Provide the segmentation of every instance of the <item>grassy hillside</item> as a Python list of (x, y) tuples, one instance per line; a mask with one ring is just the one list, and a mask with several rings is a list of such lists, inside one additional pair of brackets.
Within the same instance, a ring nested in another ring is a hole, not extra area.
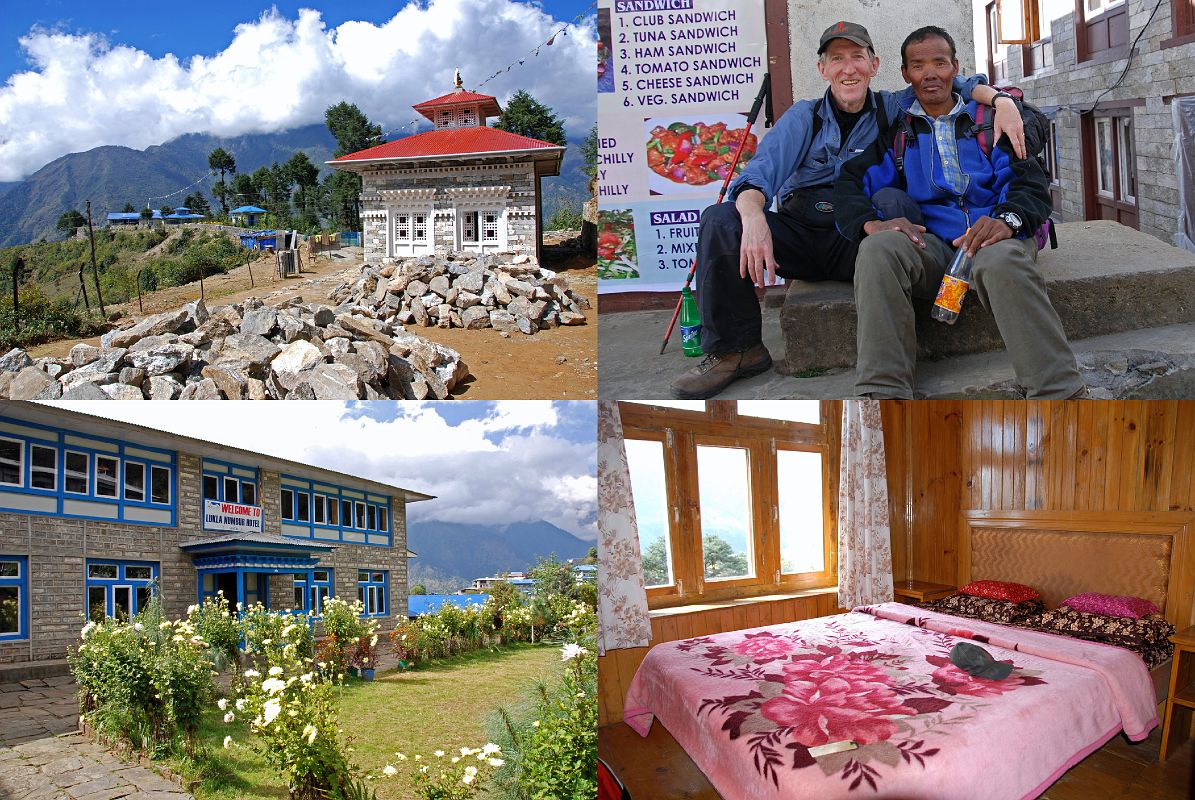
[[(102, 322), (97, 316), (89, 317), (84, 310), (79, 283), (79, 272), (82, 267), (91, 306), (96, 306), (95, 287), (90, 264), (90, 247), (87, 239), (72, 239), (60, 242), (45, 242), (0, 249), (0, 346), (5, 349), (70, 336), (88, 335), (99, 330)], [(96, 260), (105, 304), (121, 303), (136, 296), (138, 280), (143, 291), (180, 285), (224, 271), (244, 263), (245, 253), (229, 235), (186, 228), (165, 233), (160, 228), (125, 231), (96, 230)], [(18, 333), (13, 314), (11, 265), (17, 257), (25, 262), (18, 293), (22, 329)]]

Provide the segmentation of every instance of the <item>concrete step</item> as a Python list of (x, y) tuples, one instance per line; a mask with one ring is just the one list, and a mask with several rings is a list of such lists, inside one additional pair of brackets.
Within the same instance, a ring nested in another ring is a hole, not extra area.
[(17, 683), (21, 681), (57, 677), (71, 674), (68, 662), (64, 659), (6, 664), (0, 664), (0, 685)]
[[(1058, 226), (1059, 249), (1041, 251), (1038, 259), (1052, 302), (1071, 341), (1120, 332), (1195, 322), (1195, 255), (1135, 230), (1111, 221), (1067, 222)], [(789, 288), (779, 317), (785, 343), (784, 371), (794, 374), (822, 368), (853, 367), (856, 356), (856, 316), (852, 286), (846, 283), (793, 281)], [(956, 325), (948, 326), (930, 319), (931, 300), (915, 300), (919, 361), (1005, 349), (992, 317), (971, 292)]]

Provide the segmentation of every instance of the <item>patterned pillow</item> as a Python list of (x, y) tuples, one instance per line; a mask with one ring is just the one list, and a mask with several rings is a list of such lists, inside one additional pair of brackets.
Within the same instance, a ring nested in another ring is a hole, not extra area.
[(1056, 610), (1046, 611), (1024, 622), (1024, 627), (1120, 646), (1138, 647), (1147, 646), (1151, 647), (1170, 645), (1169, 638), (1175, 631), (1175, 626), (1158, 615), (1137, 619), (1092, 614), (1068, 608), (1061, 608)]
[(985, 580), (970, 583), (959, 589), (957, 593), (998, 600), (1008, 601), (1015, 603), (1030, 600), (1040, 599), (1040, 593), (1031, 587), (1017, 583)]
[(1113, 617), (1125, 617), (1136, 619), (1159, 613), (1159, 609), (1151, 602), (1142, 598), (1091, 593), (1084, 593), (1065, 599), (1061, 605), (1077, 611)]
[(1001, 624), (1018, 624), (1023, 620), (1044, 612), (1044, 606), (1040, 600), (1032, 600), (1017, 602), (998, 600), (966, 594), (955, 594), (934, 602), (923, 604), (926, 608), (943, 613), (966, 617)]

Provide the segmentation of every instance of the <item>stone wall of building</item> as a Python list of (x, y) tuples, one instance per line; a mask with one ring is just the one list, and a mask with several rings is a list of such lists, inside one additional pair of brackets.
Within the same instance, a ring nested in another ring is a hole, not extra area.
[(379, 264), (389, 260), (387, 242), (393, 217), (384, 213), (388, 208), (392, 212), (406, 205), (400, 198), (404, 193), (434, 190), (430, 203), (420, 202), (433, 208), (432, 228), (436, 252), (443, 253), (453, 248), (456, 227), (455, 204), (451, 196), (452, 190), (493, 187), (510, 187), (502, 201), (506, 211), (506, 250), (534, 253), (537, 239), (536, 182), (532, 165), (528, 162), (497, 164), (479, 162), (465, 165), (455, 162), (451, 165), (423, 163), (418, 166), (377, 168), (362, 173), (363, 187), (361, 198), (365, 263)]
[[(1136, 156), (1139, 230), (1173, 245), (1178, 224), (1178, 176), (1175, 158), (1176, 133), (1170, 100), (1175, 95), (1195, 94), (1195, 43), (1163, 48), (1163, 43), (1173, 37), (1172, 4), (1163, 0), (1153, 20), (1141, 34), (1156, 2), (1129, 0), (1129, 44), (1142, 35), (1127, 72), (1116, 88), (1111, 88), (1125, 70), (1126, 58), (1092, 64), (1077, 62), (1074, 13), (1051, 21), (1054, 67), (1024, 77), (1021, 45), (1006, 45), (1009, 75), (1007, 82), (1021, 87), (1030, 101), (1052, 114), (1059, 132), (1059, 176), (1061, 203), (1057, 211), (1064, 222), (1085, 219), (1080, 111), (1091, 108), (1098, 97), (1104, 105), (1143, 100), (1143, 104), (1132, 108)], [(976, 30), (983, 30), (985, 2), (973, 0)], [(977, 56), (980, 64), (986, 63), (986, 41), (977, 40)]]
[[(29, 558), (30, 639), (0, 643), (0, 664), (62, 658), (76, 641), (84, 621), (85, 563), (87, 558), (159, 563), (160, 594), (167, 617), (180, 619), (198, 598), (197, 575), (190, 556), (178, 548), (182, 542), (205, 535), (201, 528), (201, 462), (198, 456), (178, 453), (178, 526), (173, 528), (0, 512), (0, 554)], [(357, 597), (357, 569), (389, 570), (391, 616), (381, 621), (383, 630), (392, 630), (394, 615), (406, 616), (407, 583), (405, 502), (391, 497), (392, 547), (338, 544), (330, 554), (321, 557), (321, 565), (333, 569), (334, 594), (350, 601)], [(262, 470), (259, 491), (267, 533), (280, 534), (280, 485), (278, 473)], [(293, 587), (290, 575), (271, 577), (270, 594), (272, 608), (284, 608), (293, 605)]]

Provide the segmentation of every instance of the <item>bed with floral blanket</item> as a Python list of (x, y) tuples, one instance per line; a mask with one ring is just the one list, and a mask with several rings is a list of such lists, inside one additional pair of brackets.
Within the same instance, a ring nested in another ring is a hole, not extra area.
[[(654, 718), (665, 726), (726, 800), (830, 800), (834, 798), (896, 798), (926, 800), (1004, 800), (1036, 797), (1061, 774), (1122, 730), (1133, 740), (1144, 739), (1158, 722), (1150, 676), (1139, 656), (1117, 647), (956, 617), (894, 602), (858, 608), (848, 614), (664, 643), (651, 649), (631, 683), (623, 718), (639, 735), (647, 736)], [(966, 638), (1015, 668), (1005, 681), (971, 677), (948, 660), (951, 648)], [(857, 748), (814, 758), (809, 749), (841, 741), (855, 742)]]

